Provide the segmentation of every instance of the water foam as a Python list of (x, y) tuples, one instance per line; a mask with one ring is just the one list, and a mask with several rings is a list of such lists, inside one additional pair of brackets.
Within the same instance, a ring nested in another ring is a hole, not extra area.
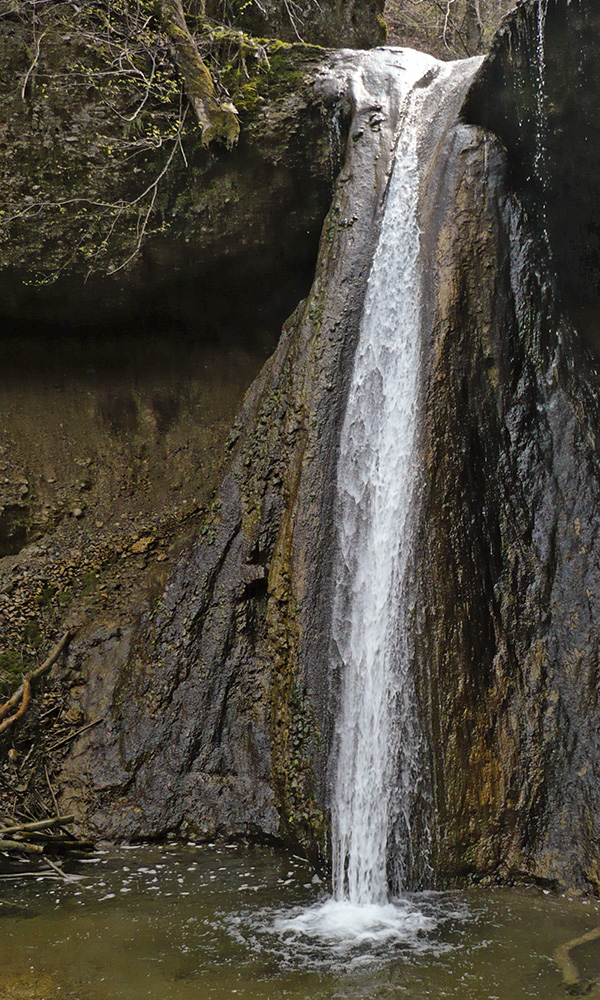
[(312, 905), (299, 905), (277, 910), (270, 907), (228, 919), (228, 932), (239, 942), (257, 952), (263, 952), (276, 956), (280, 968), (347, 971), (367, 967), (380, 967), (396, 959), (409, 962), (426, 955), (440, 957), (461, 947), (457, 927), (473, 920), (474, 915), (463, 900), (454, 893), (425, 892), (391, 900), (384, 904), (352, 904), (348, 900), (322, 899)]
[(381, 905), (377, 904), (354, 904), (348, 901), (329, 898), (325, 902), (290, 915), (277, 917), (273, 923), (273, 929), (279, 934), (317, 939), (327, 943), (335, 951), (346, 953), (364, 945), (377, 946), (394, 942), (416, 946), (419, 935), (434, 930), (437, 925), (435, 918), (424, 914), (406, 899)]

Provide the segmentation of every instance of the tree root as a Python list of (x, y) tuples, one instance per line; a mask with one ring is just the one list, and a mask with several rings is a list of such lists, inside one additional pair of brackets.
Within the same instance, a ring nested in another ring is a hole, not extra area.
[(29, 705), (31, 698), (31, 681), (30, 676), (25, 677), (21, 688), (22, 694), (22, 699), (21, 704), (16, 713), (15, 713), (0, 724), (0, 735), (9, 728), (20, 718), (24, 715)]
[[(68, 630), (52, 650), (44, 663), (25, 677), (22, 684), (0, 708), (0, 720), (5, 720), (0, 723), (0, 735), (7, 731), (17, 721), (24, 715), (30, 703), (33, 682), (50, 670), (65, 648), (69, 640), (71, 634)], [(19, 704), (18, 710), (13, 715), (8, 714)]]

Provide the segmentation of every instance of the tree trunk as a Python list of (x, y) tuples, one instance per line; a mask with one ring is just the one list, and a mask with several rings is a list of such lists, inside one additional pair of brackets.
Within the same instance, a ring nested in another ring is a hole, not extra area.
[(467, 47), (470, 55), (475, 55), (481, 52), (482, 48), (483, 34), (483, 25), (481, 19), (479, 0), (467, 0), (465, 16)]
[(207, 145), (215, 138), (223, 139), (230, 146), (236, 143), (239, 133), (239, 124), (235, 107), (230, 103), (223, 103), (218, 100), (210, 72), (200, 55), (198, 48), (187, 26), (181, 0), (162, 0), (162, 18), (165, 30), (169, 38), (174, 59), (182, 77), (186, 93), (196, 115), (201, 131), (203, 144)]

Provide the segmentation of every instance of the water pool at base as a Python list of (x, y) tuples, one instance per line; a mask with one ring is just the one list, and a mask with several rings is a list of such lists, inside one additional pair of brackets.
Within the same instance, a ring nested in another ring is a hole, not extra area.
[[(416, 894), (367, 917), (327, 902), (325, 889), (305, 862), (270, 847), (216, 846), (108, 849), (71, 868), (72, 882), (29, 875), (0, 881), (0, 1000), (345, 1000), (446, 1000), (512, 1000), (565, 997), (567, 992), (554, 957), (555, 949), (600, 925), (600, 905), (594, 901), (546, 893), (538, 889), (474, 889), (458, 892)], [(585, 985), (600, 977), (600, 942), (580, 946), (572, 952)]]

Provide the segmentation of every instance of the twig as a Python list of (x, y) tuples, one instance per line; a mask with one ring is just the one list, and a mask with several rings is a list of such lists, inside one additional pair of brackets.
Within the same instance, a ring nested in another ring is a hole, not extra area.
[(23, 760), (19, 765), (20, 770), (24, 769), (27, 763), (35, 748), (35, 744), (33, 744)]
[(25, 99), (25, 94), (28, 80), (36, 65), (40, 56), (40, 50), (41, 42), (47, 32), (43, 32), (36, 41), (36, 49), (33, 61), (32, 62), (28, 69), (23, 82), (21, 92), (21, 97), (24, 102)]
[(48, 769), (45, 763), (44, 766), (45, 774), (49, 790), (51, 794), (57, 816), (59, 814), (59, 810), (54, 790), (48, 773)]
[(54, 862), (50, 858), (46, 857), (45, 859), (46, 863), (50, 865), (52, 869), (54, 869), (65, 881), (69, 881), (69, 878), (59, 865)]
[(14, 873), (0, 873), (0, 880), (20, 879), (24, 877), (47, 877), (56, 878), (57, 876), (52, 870), (46, 871), (42, 869), (37, 871), (29, 871)]
[[(137, 241), (134, 251), (117, 267), (112, 269), (109, 273), (114, 274), (124, 268), (136, 255), (139, 251), (144, 237), (148, 221), (156, 200), (159, 183), (167, 172), (175, 155), (179, 145), (178, 141), (184, 126), (187, 109), (181, 119), (172, 149), (164, 167), (152, 183), (136, 199), (119, 211), (119, 216), (125, 208), (129, 209), (152, 191), (152, 196), (150, 205), (145, 215), (143, 223), (140, 230), (140, 218), (138, 215), (138, 224)], [(117, 216), (108, 235), (110, 236), (118, 218)]]
[(40, 722), (44, 720), (53, 714), (61, 709), (61, 704), (53, 704), (49, 709), (42, 713), (39, 717)]
[(284, 5), (290, 21), (297, 38), (301, 43), (303, 40), (299, 33), (296, 22), (295, 18), (292, 11), (292, 7), (296, 7), (296, 9), (299, 9), (297, 4), (293, 3), (293, 0), (284, 0)]
[(70, 734), (47, 748), (47, 752), (50, 752), (65, 744), (95, 726), (104, 721), (104, 719), (100, 718), (96, 720)]

